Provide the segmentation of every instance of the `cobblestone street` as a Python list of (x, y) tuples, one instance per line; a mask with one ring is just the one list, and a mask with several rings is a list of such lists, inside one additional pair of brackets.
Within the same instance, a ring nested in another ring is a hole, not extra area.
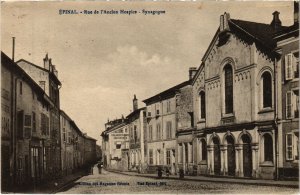
[(212, 183), (208, 182), (186, 181), (175, 180), (165, 179), (157, 179), (123, 175), (121, 174), (102, 171), (102, 174), (98, 174), (98, 170), (95, 166), (93, 170), (93, 175), (90, 175), (83, 177), (75, 182), (72, 186), (74, 186), (64, 191), (59, 192), (62, 193), (71, 193), (73, 194), (78, 193), (82, 194), (87, 193), (97, 194), (98, 193), (163, 193), (195, 193), (199, 194), (212, 193), (214, 194), (219, 193), (224, 193), (229, 194), (233, 193), (262, 194), (294, 194), (299, 193), (298, 189), (282, 187), (264, 186), (245, 185), (239, 184), (232, 184)]

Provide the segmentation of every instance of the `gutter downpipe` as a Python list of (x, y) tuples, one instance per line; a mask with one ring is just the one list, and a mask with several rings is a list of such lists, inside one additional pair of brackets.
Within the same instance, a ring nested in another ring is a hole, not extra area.
[(278, 101), (277, 103), (278, 97), (278, 89), (277, 91), (278, 85), (278, 80), (277, 63), (277, 59), (275, 55), (274, 64), (274, 102), (275, 106), (274, 119), (275, 137), (275, 172), (275, 179), (278, 180), (279, 176), (278, 174), (279, 170), (278, 171), (279, 157), (279, 153), (278, 134), (278, 126), (277, 122), (278, 118)]

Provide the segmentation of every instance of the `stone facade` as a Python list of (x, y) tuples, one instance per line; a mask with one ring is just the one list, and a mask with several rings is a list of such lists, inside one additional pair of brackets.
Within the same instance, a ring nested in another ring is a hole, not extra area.
[[(57, 179), (66, 173), (70, 173), (74, 167), (77, 167), (79, 161), (81, 167), (85, 163), (91, 163), (95, 162), (96, 156), (96, 140), (82, 134), (80, 130), (72, 120), (68, 119), (70, 127), (68, 131), (72, 133), (75, 129), (77, 134), (72, 134), (67, 145), (60, 134), (60, 119), (59, 106), (59, 97), (58, 86), (59, 82), (55, 75), (57, 76), (57, 71), (52, 67), (52, 72), (32, 64), (21, 66), (14, 62), (2, 52), (1, 55), (1, 68), (2, 108), (1, 106), (2, 126), (1, 142), (2, 154), (1, 172), (2, 180), (2, 190), (7, 191), (22, 190), (26, 188), (31, 188), (46, 181)], [(38, 85), (36, 80), (31, 77), (42, 74), (41, 78), (50, 80), (49, 85), (49, 91), (45, 90), (45, 85)], [(62, 143), (64, 147), (62, 152), (67, 155), (61, 155)], [(51, 81), (58, 85), (52, 87), (51, 86)], [(45, 77), (42, 73), (48, 74), (50, 77)], [(88, 159), (84, 159), (85, 152)], [(82, 138), (75, 139), (76, 135)], [(79, 157), (77, 153), (80, 149)], [(31, 69), (27, 67), (35, 67)]]
[[(52, 166), (51, 159), (49, 155), (50, 138), (50, 131), (49, 124), (50, 112), (49, 110), (51, 102), (49, 97), (44, 92), (28, 75), (3, 53), (1, 53), (1, 67), (2, 89), (4, 101), (2, 101), (2, 117), (5, 117), (2, 129), (3, 132), (2, 137), (3, 141), (1, 142), (3, 162), (2, 169), (2, 177), (7, 176), (7, 180), (3, 184), (2, 189), (10, 190), (13, 188), (11, 187), (18, 188), (28, 185), (36, 184), (48, 179), (51, 175), (50, 167)], [(6, 134), (9, 130), (10, 135)]]
[(277, 105), (278, 112), (276, 113), (278, 126), (278, 143), (277, 147), (278, 153), (278, 179), (286, 179), (299, 177), (299, 105), (299, 32), (298, 9), (298, 4), (295, 2), (295, 16), (294, 24), (288, 29), (277, 34), (275, 38), (277, 41), (277, 46), (276, 51), (282, 55), (277, 62), (277, 83), (277, 89), (278, 107)]
[(117, 119), (112, 121), (109, 121), (105, 124), (106, 130), (101, 134), (102, 138), (102, 157), (104, 164), (105, 167), (109, 169), (122, 170), (129, 170), (129, 156), (128, 152), (129, 148), (129, 132), (128, 121), (122, 117), (121, 119)]

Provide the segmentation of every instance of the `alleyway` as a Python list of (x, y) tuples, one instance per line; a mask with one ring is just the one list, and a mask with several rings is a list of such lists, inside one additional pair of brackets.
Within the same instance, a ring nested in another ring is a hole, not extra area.
[(95, 194), (100, 193), (195, 193), (199, 194), (210, 193), (225, 193), (229, 194), (234, 193), (255, 193), (260, 194), (264, 193), (281, 194), (294, 194), (298, 193), (298, 189), (282, 187), (262, 186), (245, 185), (237, 184), (212, 183), (208, 182), (186, 181), (164, 179), (160, 179), (146, 178), (134, 176), (129, 176), (116, 173), (108, 172), (102, 169), (102, 174), (98, 174), (98, 170), (96, 166), (93, 169), (93, 175), (85, 176), (75, 182), (72, 188), (66, 190), (60, 193), (71, 193), (73, 194), (78, 193), (82, 194), (87, 193), (91, 193)]

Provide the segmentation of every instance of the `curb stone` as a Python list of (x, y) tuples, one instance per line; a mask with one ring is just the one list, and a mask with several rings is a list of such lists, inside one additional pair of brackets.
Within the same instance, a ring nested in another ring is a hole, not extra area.
[[(217, 183), (219, 182), (235, 184), (250, 185), (268, 186), (285, 187), (295, 188), (299, 188), (299, 184), (286, 184), (268, 183), (257, 182), (253, 183), (252, 182), (248, 183), (243, 181), (235, 181), (225, 180), (221, 181), (215, 180), (209, 180), (193, 178), (186, 178), (168, 177), (162, 177), (164, 178), (159, 178), (162, 179), (179, 180), (190, 181), (209, 182), (213, 182)], [(131, 176), (143, 177), (148, 178), (158, 179), (158, 177), (156, 176), (147, 175), (131, 174), (126, 173), (114, 170), (107, 170), (105, 171)], [(250, 181), (254, 181), (256, 180), (252, 180)]]

